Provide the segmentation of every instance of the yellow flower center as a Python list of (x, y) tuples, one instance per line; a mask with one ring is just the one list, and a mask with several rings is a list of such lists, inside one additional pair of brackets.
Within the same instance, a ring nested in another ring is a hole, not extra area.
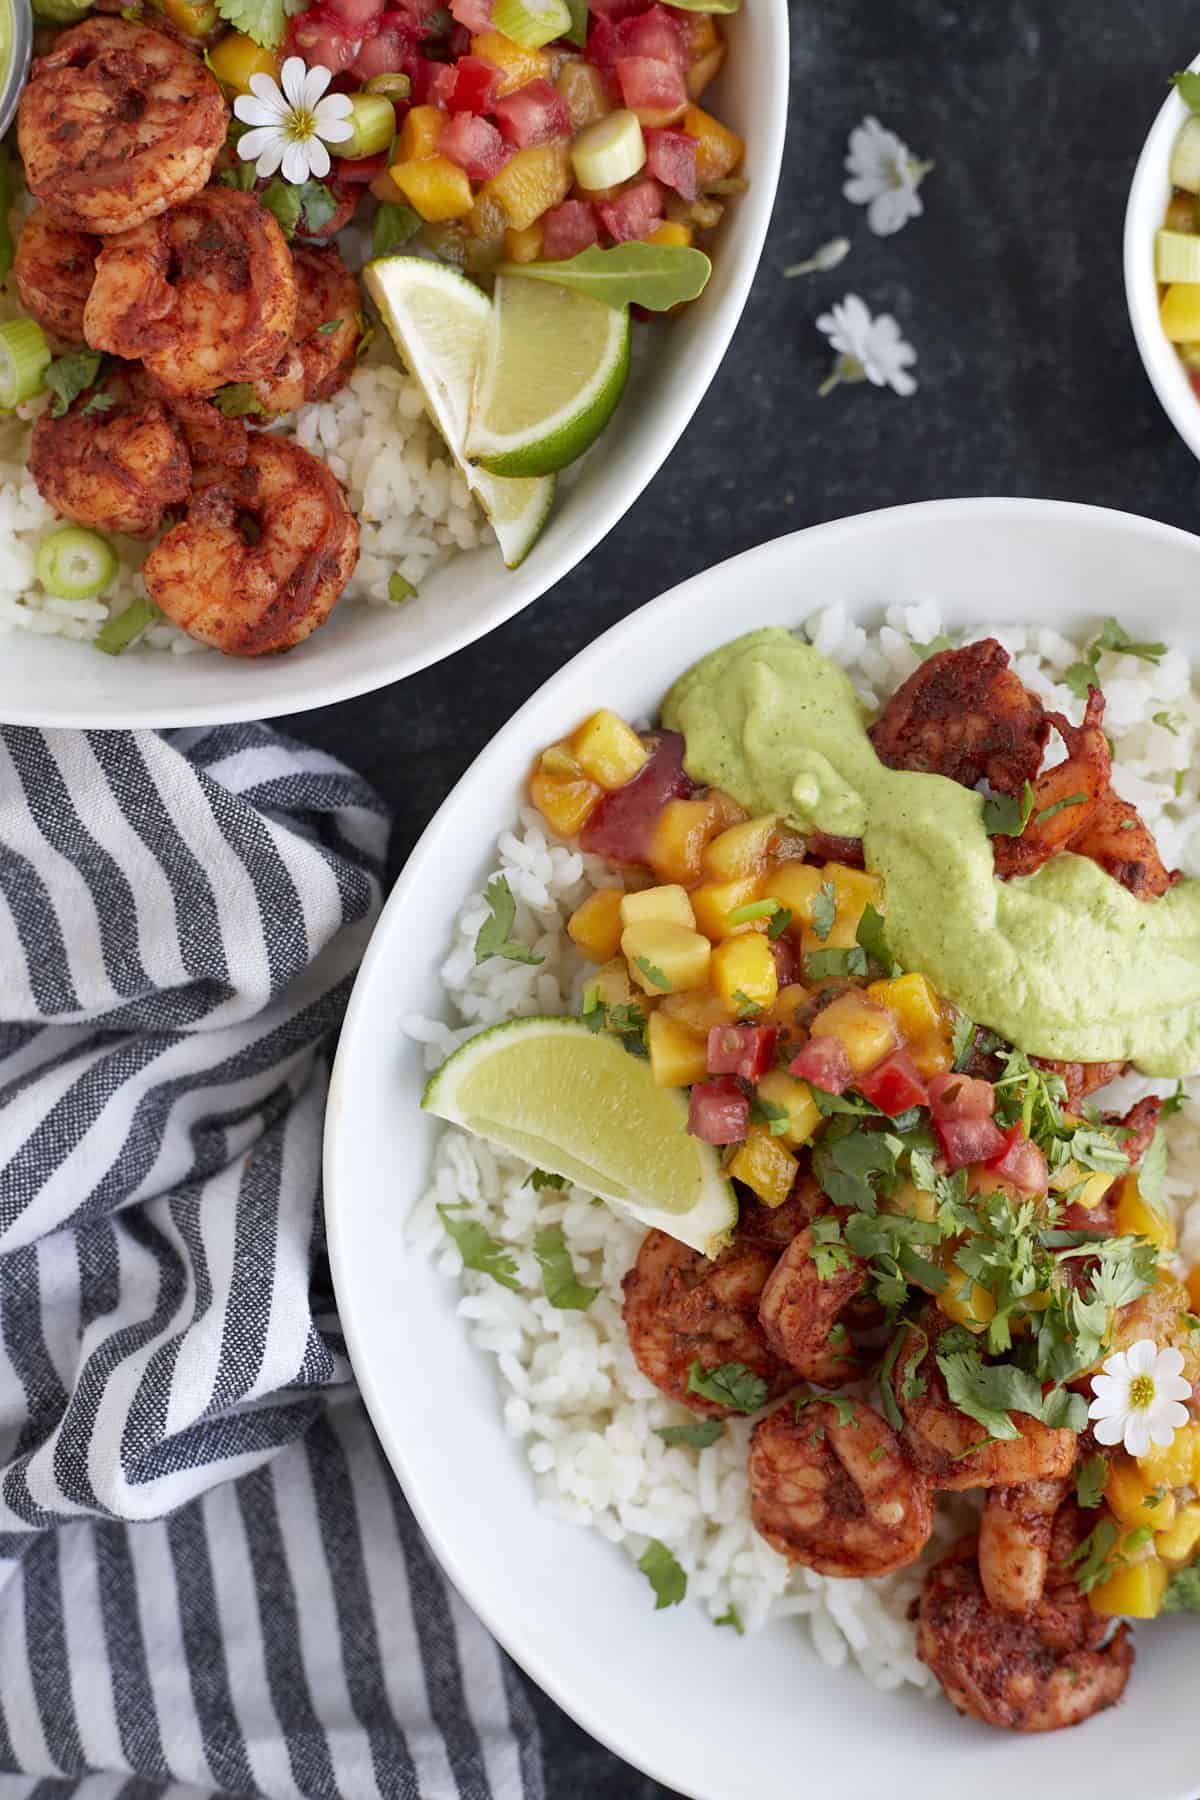
[(305, 142), (316, 135), (316, 117), (314, 112), (304, 107), (292, 107), (289, 113), (286, 128), (287, 136), (294, 141)]
[(1155, 1386), (1153, 1378), (1145, 1373), (1134, 1377), (1129, 1386), (1129, 1402), (1131, 1409), (1144, 1410), (1152, 1404), (1155, 1396)]

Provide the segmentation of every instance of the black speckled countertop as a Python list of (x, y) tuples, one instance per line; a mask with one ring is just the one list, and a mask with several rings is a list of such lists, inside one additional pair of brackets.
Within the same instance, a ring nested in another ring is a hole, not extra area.
[[(792, 0), (791, 134), (771, 233), (748, 308), (725, 364), (670, 462), (613, 532), (560, 587), (497, 633), (398, 687), (281, 723), (355, 765), (394, 807), (393, 867), (397, 869), (444, 795), (495, 731), (548, 676), (608, 626), (677, 581), (761, 541), (827, 519), (901, 502), (965, 494), (1037, 495), (1093, 502), (1146, 514), (1192, 530), (1200, 523), (1200, 469), (1161, 411), (1142, 370), (1127, 322), (1121, 271), (1122, 214), (1135, 159), (1171, 74), (1200, 49), (1200, 10), (1179, 0), (870, 0)], [(830, 358), (814, 317), (850, 289), (895, 316), (918, 351), (919, 392), (909, 400), (861, 386), (816, 397)], [(840, 193), (847, 132), (870, 112), (937, 167), (923, 185), (926, 213), (893, 238), (876, 239)], [(536, 1692), (544, 1736), (550, 1800), (664, 1800), (668, 1792), (607, 1754)], [(838, 233), (853, 239), (852, 257), (833, 273), (786, 281), (781, 270)]]

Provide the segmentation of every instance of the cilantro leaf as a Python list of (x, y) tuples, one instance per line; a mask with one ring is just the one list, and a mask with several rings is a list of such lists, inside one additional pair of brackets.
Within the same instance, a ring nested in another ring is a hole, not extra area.
[(1066, 1559), (1066, 1567), (1074, 1566), (1074, 1578), (1081, 1591), (1086, 1594), (1108, 1576), (1116, 1565), (1112, 1553), (1120, 1536), (1120, 1527), (1112, 1518), (1105, 1518), (1089, 1533)]
[(1159, 1212), (1163, 1212), (1165, 1205), (1164, 1181), (1168, 1162), (1167, 1144), (1165, 1135), (1159, 1127), (1155, 1132), (1150, 1144), (1143, 1156), (1136, 1176), (1139, 1193)]
[(1107, 617), (1092, 647), (1130, 656), (1156, 663), (1166, 654), (1168, 646), (1160, 642), (1139, 642), (1132, 640), (1114, 617)]
[(521, 1184), (532, 1188), (535, 1193), (546, 1189), (561, 1190), (568, 1185), (566, 1178), (558, 1174), (534, 1168)]
[(557, 1309), (587, 1311), (597, 1296), (599, 1289), (581, 1284), (577, 1279), (561, 1226), (556, 1224), (540, 1228), (534, 1238), (534, 1253), (542, 1271), (545, 1295), (550, 1304)]
[(898, 973), (898, 967), (886, 942), (884, 916), (868, 901), (856, 928), (856, 943), (864, 950), (871, 962), (879, 965), (885, 973)]
[(480, 1221), (467, 1217), (457, 1217), (457, 1209), (445, 1204), (439, 1204), (437, 1210), (447, 1232), (459, 1250), (465, 1267), (488, 1275), (499, 1284), (514, 1291), (521, 1291), (513, 1255), (495, 1240)]
[(820, 1280), (832, 1279), (839, 1271), (851, 1267), (853, 1258), (842, 1236), (840, 1220), (834, 1215), (823, 1215), (812, 1222), (813, 1260)]
[(756, 1019), (764, 1010), (762, 1004), (754, 1000), (741, 989), (736, 989), (734, 999), (737, 1010), (736, 1015), (739, 1022), (743, 1022)]
[[(1166, 730), (1172, 735), (1179, 735), (1179, 727), (1175, 724), (1169, 711), (1163, 710), (1152, 715), (1152, 722)], [(1134, 820), (1130, 820), (1122, 822), (1122, 830), (1128, 825), (1131, 829), (1134, 824)]]
[(1086, 1509), (1095, 1509), (1101, 1504), (1108, 1476), (1109, 1462), (1102, 1454), (1094, 1454), (1078, 1466), (1075, 1477), (1076, 1497), (1079, 1505)]
[(103, 391), (98, 391), (92, 395), (83, 408), (84, 414), (94, 414), (108, 412), (116, 403), (116, 396)]
[(373, 229), (372, 249), (375, 257), (384, 256), (407, 243), (421, 227), (422, 221), (420, 215), (407, 205), (385, 202), (378, 207)]
[(1008, 1363), (985, 1364), (978, 1351), (960, 1351), (936, 1356), (951, 1402), (985, 1428), (991, 1438), (1008, 1441), (1019, 1436), (1019, 1430), (1009, 1415), (1011, 1409), (1039, 1418), (1042, 1410), (1042, 1392), (1037, 1379), (1027, 1371)]
[(896, 1172), (896, 1154), (889, 1141), (889, 1133), (871, 1130), (849, 1130), (837, 1135), (825, 1134), (813, 1159), (814, 1171), (821, 1188), (837, 1206), (872, 1213), (876, 1212), (877, 1202), (875, 1189), (880, 1177), (893, 1177)]
[(823, 883), (813, 900), (811, 910), (811, 923), (815, 935), (822, 943), (827, 940), (834, 924), (837, 909), (836, 892), (832, 880)]
[[(300, 210), (305, 236), (317, 236), (338, 211), (338, 203), (324, 182), (310, 178), (295, 189), (299, 196)], [(333, 321), (335, 325), (342, 321)], [(326, 325), (323, 330), (331, 328)]]
[(213, 403), (226, 418), (237, 418), (252, 415), (265, 415), (267, 410), (257, 396), (251, 384), (242, 382), (224, 385), (213, 396)]
[(815, 1404), (827, 1404), (833, 1406), (837, 1414), (838, 1425), (842, 1427), (851, 1426), (858, 1429), (857, 1404), (855, 1400), (836, 1394), (814, 1393), (805, 1396), (796, 1397), (793, 1402), (794, 1415), (798, 1419), (803, 1411), (808, 1407)]
[(1164, 1119), (1169, 1117), (1180, 1111), (1184, 1104), (1185, 1097), (1182, 1079), (1177, 1084), (1175, 1092), (1163, 1099), (1160, 1111), (1160, 1117)]
[(1200, 112), (1200, 74), (1189, 70), (1183, 70), (1172, 75), (1171, 81), (1188, 107), (1194, 112)]
[[(1173, 1577), (1167, 1589), (1162, 1605), (1162, 1610), (1167, 1613), (1183, 1611), (1200, 1612), (1200, 1563), (1194, 1563)], [(1200, 82), (1200, 76), (1193, 78)]]
[(768, 1126), (770, 1135), (778, 1137), (787, 1133), (790, 1119), (787, 1109), (758, 1096), (752, 1101), (749, 1114), (750, 1121)]
[(662, 970), (644, 957), (636, 955), (634, 959), (635, 965), (655, 989), (664, 992), (672, 992), (672, 983)]
[(294, 236), (302, 209), (299, 188), (277, 177), (272, 179), (259, 196), (261, 204), (275, 217), (285, 237), (290, 241)]
[(684, 1599), (687, 1588), (687, 1576), (672, 1552), (659, 1539), (652, 1539), (636, 1566), (647, 1578), (656, 1596), (655, 1611), (679, 1604)]
[(757, 1411), (768, 1399), (768, 1383), (744, 1365), (737, 1362), (726, 1363), (705, 1371), (697, 1358), (690, 1364), (687, 1390), (720, 1405), (745, 1413)]
[(50, 416), (57, 418), (64, 416), (75, 399), (93, 384), (100, 370), (103, 359), (101, 351), (79, 350), (57, 358), (46, 368), (43, 378), (44, 384), (55, 397)]
[(1096, 664), (1097, 658), (1094, 653), (1089, 660), (1077, 661), (1069, 666), (1062, 677), (1063, 682), (1076, 698), (1086, 701), (1090, 688), (1099, 685), (1096, 676)]
[(725, 1429), (723, 1421), (704, 1417), (685, 1424), (654, 1428), (655, 1433), (667, 1447), (683, 1446), (699, 1449), (708, 1448), (723, 1436)]
[(283, 0), (216, 0), (217, 10), (220, 16), (263, 48), (274, 49), (282, 43), (286, 25), (286, 8)]
[(922, 661), (926, 660), (932, 655), (952, 648), (952, 641), (945, 633), (940, 633), (925, 644), (911, 638), (909, 640), (910, 646)]
[(731, 1601), (724, 1614), (714, 1619), (714, 1624), (719, 1627), (724, 1626), (732, 1626), (739, 1637), (744, 1636), (745, 1628), (735, 1605)]
[(779, 906), (771, 917), (768, 925), (767, 934), (769, 941), (775, 941), (779, 939), (792, 923), (793, 914), (789, 909)]
[(851, 948), (823, 950), (810, 953), (804, 958), (805, 979), (814, 981), (829, 976), (866, 976), (868, 972), (868, 959), (866, 953), (860, 945)]
[(475, 961), (477, 965), (494, 956), (527, 964), (541, 964), (544, 960), (544, 956), (509, 936), (515, 918), (516, 904), (505, 875), (497, 875), (489, 882), (485, 896), (492, 915), (480, 928), (475, 941)]
[(1000, 793), (993, 794), (984, 801), (983, 820), (986, 832), (990, 835), (1003, 835), (1016, 838), (1023, 834), (1033, 810), (1034, 798), (1031, 783), (1027, 779), (1023, 785), (1022, 794), (1019, 802), (1014, 796)]

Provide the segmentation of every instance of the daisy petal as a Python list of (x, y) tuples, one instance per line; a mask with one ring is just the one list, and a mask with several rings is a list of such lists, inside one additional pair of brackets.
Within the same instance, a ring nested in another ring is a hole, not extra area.
[(281, 128), (287, 115), (280, 109), (254, 96), (239, 95), (234, 104), (234, 115), (242, 122), (251, 126)]
[(310, 151), (316, 147), (318, 140), (307, 140), (303, 142), (293, 140), (288, 142), (283, 152), (281, 172), (284, 180), (294, 185), (300, 185), (310, 176)]
[(239, 156), (246, 161), (254, 161), (271, 145), (283, 137), (277, 126), (271, 125), (263, 125), (246, 132), (238, 139), (237, 147)]
[(302, 84), (303, 99), (301, 103), (310, 110), (315, 108), (327, 89), (332, 78), (331, 71), (323, 65), (314, 65), (308, 69)]
[(1123, 1434), (1123, 1423), (1120, 1419), (1109, 1417), (1103, 1419), (1094, 1425), (1093, 1434), (1099, 1443), (1107, 1445), (1116, 1445), (1122, 1441)]
[(315, 136), (307, 145), (308, 164), (311, 176), (319, 180), (328, 175), (331, 165), (331, 160), (325, 145)]
[(1127, 1352), (1127, 1361), (1130, 1371), (1136, 1375), (1153, 1374), (1158, 1351), (1153, 1339), (1143, 1338), (1136, 1341)]
[(1182, 1354), (1176, 1347), (1168, 1346), (1158, 1353), (1156, 1372), (1158, 1376), (1178, 1377), (1184, 1368), (1184, 1359)]
[(249, 85), (251, 93), (272, 110), (272, 116), (281, 119), (286, 116), (288, 105), (286, 100), (274, 78), (262, 71), (257, 71), (249, 76)]
[(302, 58), (293, 55), (284, 61), (280, 74), (280, 86), (290, 106), (295, 109), (303, 107), (307, 70)]
[[(1135, 1457), (1144, 1456), (1149, 1451), (1151, 1443), (1151, 1433), (1142, 1416), (1134, 1416), (1126, 1421), (1124, 1432), (1124, 1446), (1128, 1454)], [(1109, 1441), (1100, 1439), (1098, 1431), (1096, 1434), (1099, 1441)]]
[(255, 174), (260, 179), (267, 179), (274, 175), (279, 168), (284, 154), (285, 140), (280, 132), (272, 131), (268, 142), (260, 153), (255, 164)]

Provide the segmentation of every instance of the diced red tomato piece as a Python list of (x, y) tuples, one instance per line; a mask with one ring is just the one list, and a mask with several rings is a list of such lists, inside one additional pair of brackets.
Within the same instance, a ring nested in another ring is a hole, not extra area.
[(492, 0), (449, 0), (449, 9), (455, 21), (464, 27), (472, 34), (482, 33), (491, 29), (492, 19)]
[(413, 101), (419, 104), (430, 104), (448, 107), (456, 85), (456, 65), (436, 62), (419, 56), (417, 73), (413, 81)]
[(625, 55), (660, 59), (673, 64), (681, 71), (686, 71), (689, 61), (688, 40), (676, 19), (663, 5), (653, 5), (646, 11), (625, 19), (619, 26)]
[(707, 1047), (707, 1065), (710, 1073), (717, 1075), (736, 1075), (747, 1081), (756, 1082), (769, 1069), (777, 1035), (775, 1028), (758, 1024), (722, 1023), (710, 1028)]
[(775, 964), (778, 986), (782, 988), (800, 981), (802, 974), (802, 961), (798, 946), (790, 936), (785, 934), (771, 942), (770, 946)]
[(1044, 1195), (1048, 1190), (1048, 1171), (1046, 1159), (1041, 1149), (1026, 1136), (1022, 1124), (1017, 1120), (1004, 1136), (1004, 1149), (989, 1160), (988, 1168), (1022, 1191), (1036, 1195)]
[(750, 1102), (748, 1094), (730, 1077), (711, 1082), (695, 1084), (690, 1091), (688, 1132), (710, 1144), (719, 1145), (740, 1141), (747, 1135)]
[(348, 31), (344, 21), (327, 6), (317, 5), (291, 19), (289, 30), (290, 48), (311, 66), (318, 64), (327, 68), (335, 75), (351, 66), (362, 48), (364, 34), (360, 31)]
[(863, 1097), (892, 1117), (912, 1108), (929, 1105), (928, 1091), (914, 1064), (906, 1052), (897, 1049), (872, 1070), (856, 1077), (854, 1084)]
[(634, 111), (644, 111), (668, 115), (683, 109), (688, 99), (683, 73), (676, 64), (654, 57), (621, 55), (615, 61), (615, 71), (625, 106)]
[(934, 1126), (950, 1172), (971, 1164), (988, 1161), (1002, 1152), (1006, 1144), (1006, 1137), (989, 1117), (948, 1118), (934, 1116)]
[(625, 866), (644, 864), (659, 814), (670, 798), (690, 796), (695, 786), (682, 768), (685, 743), (682, 734), (663, 731), (639, 774), (621, 787), (602, 796), (580, 832), (580, 848), (586, 853), (604, 855)]
[(543, 229), (542, 254), (547, 260), (568, 260), (597, 242), (598, 226), (593, 208), (589, 203), (576, 200), (566, 200), (544, 214), (541, 221)]
[(514, 154), (489, 120), (467, 112), (453, 113), (442, 130), (437, 142), (438, 153), (459, 166), (472, 180), (483, 181), (491, 179)]
[(687, 200), (695, 200), (698, 192), (697, 163), (697, 140), (688, 133), (667, 129), (645, 128), (643, 134), (647, 155), (646, 166), (648, 173), (664, 185), (673, 189)]
[(459, 58), (455, 64), (456, 76), (455, 86), (449, 103), (452, 111), (465, 111), (473, 113), (483, 113), (489, 111), (502, 79), (502, 72), (492, 63), (486, 59), (472, 55), (466, 55)]
[(350, 35), (361, 35), (364, 29), (384, 11), (384, 0), (323, 0), (329, 12), (337, 18)]
[(416, 88), (420, 68), (424, 60), (419, 53), (418, 47), (422, 34), (422, 26), (407, 13), (394, 7), (378, 16), (373, 34), (366, 36), (354, 60), (354, 73), (364, 82), (378, 75), (402, 72), (408, 74)]
[(389, 160), (385, 151), (374, 156), (357, 159), (339, 159), (337, 163), (337, 174), (346, 182), (358, 185), (367, 185), (384, 171)]
[(995, 1090), (989, 1082), (952, 1072), (934, 1075), (928, 1083), (929, 1103), (936, 1118), (961, 1119), (991, 1118), (995, 1107)]
[(589, 0), (589, 11), (594, 18), (615, 24), (622, 20), (646, 9), (647, 0)]
[(825, 1092), (841, 1095), (851, 1083), (852, 1072), (846, 1050), (840, 1039), (830, 1036), (820, 1036), (809, 1039), (789, 1064), (790, 1073)]
[(571, 134), (570, 116), (563, 98), (547, 80), (538, 78), (497, 101), (491, 109), (498, 123), (500, 132), (508, 143), (519, 149), (542, 144)]
[(648, 178), (636, 183), (619, 194), (610, 202), (601, 204), (598, 209), (605, 228), (616, 243), (635, 240), (645, 237), (663, 217), (663, 198), (661, 189), (655, 180)]

